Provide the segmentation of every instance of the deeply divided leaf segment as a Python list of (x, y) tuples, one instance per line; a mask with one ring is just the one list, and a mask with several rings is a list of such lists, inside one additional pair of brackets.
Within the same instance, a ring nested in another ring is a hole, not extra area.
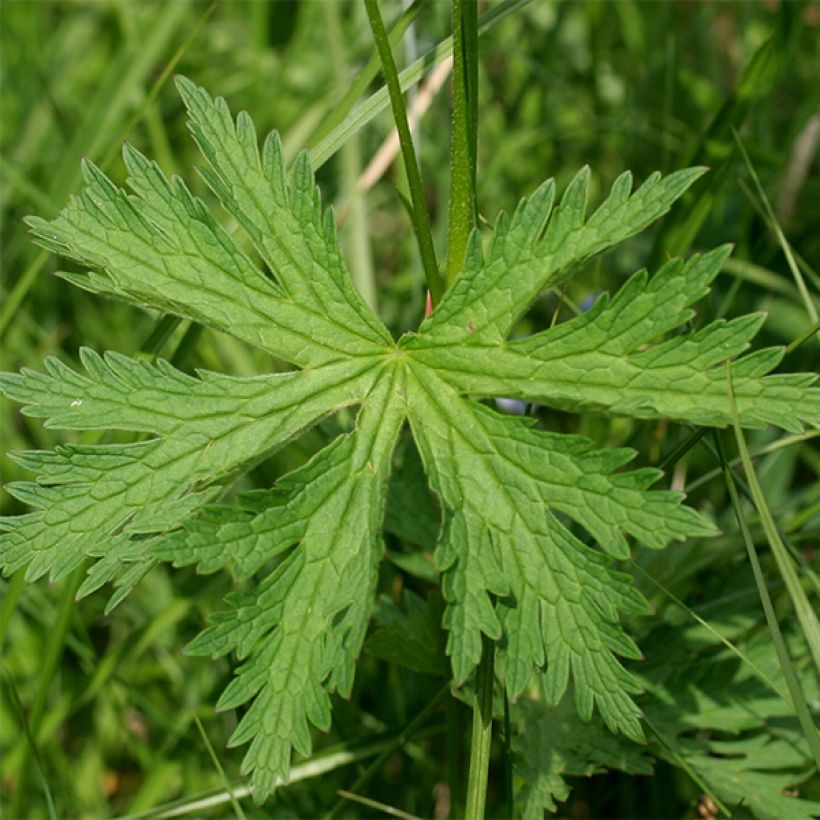
[[(323, 210), (306, 154), (286, 173), (279, 137), (268, 136), (260, 153), (252, 121), (183, 78), (177, 82), (205, 163), (201, 175), (247, 237), (237, 242), (178, 178), (169, 179), (136, 149), (125, 147), (129, 194), (87, 162), (84, 189), (54, 221), (28, 220), (38, 243), (91, 269), (66, 278), (89, 290), (190, 319), (223, 331), (297, 367), (293, 371), (242, 379), (205, 371), (192, 378), (169, 365), (83, 350), (81, 372), (49, 358), (45, 371), (3, 375), (1, 390), (51, 427), (79, 430), (119, 429), (143, 434), (132, 444), (72, 445), (14, 456), (38, 478), (8, 487), (34, 511), (1, 521), (0, 561), (7, 574), (27, 565), (27, 578), (58, 577), (94, 558), (82, 594), (115, 580), (118, 601), (157, 560), (196, 565), (205, 573), (228, 567), (241, 579), (257, 579), (248, 592), (233, 594), (189, 650), (210, 657), (235, 652), (242, 664), (218, 704), (223, 710), (248, 705), (231, 741), (250, 744), (244, 764), (260, 800), (287, 776), (292, 752), (311, 753), (311, 725), (327, 730), (331, 719), (330, 692), (349, 694), (371, 611), (384, 547), (381, 530), (392, 452), (407, 420), (444, 517), (435, 558), (442, 577), (453, 679), (466, 682), (480, 657), (482, 633), (501, 643), (505, 683), (511, 698), (520, 694), (534, 674), (540, 675), (548, 702), (557, 705), (572, 679), (576, 711), (586, 720), (596, 708), (610, 729), (641, 740), (636, 684), (618, 658), (639, 658), (639, 650), (618, 624), (621, 614), (645, 612), (646, 601), (610, 561), (629, 555), (628, 538), (653, 548), (714, 530), (675, 493), (651, 489), (660, 471), (622, 469), (635, 455), (629, 450), (596, 451), (585, 438), (549, 433), (478, 402), (477, 398), (516, 397), (553, 407), (720, 425), (730, 422), (725, 361), (742, 354), (762, 322), (759, 314), (711, 324), (696, 332), (679, 332), (727, 258), (726, 247), (634, 275), (612, 300), (602, 296), (586, 314), (525, 339), (506, 340), (515, 323), (544, 288), (568, 276), (578, 264), (630, 237), (663, 215), (704, 169), (653, 175), (634, 191), (630, 174), (620, 175), (604, 203), (587, 215), (589, 171), (581, 170), (556, 204), (552, 180), (499, 220), (486, 254), (478, 233), (471, 240), (463, 272), (419, 330), (396, 341), (355, 291), (338, 246), (332, 212)], [(734, 361), (733, 384), (741, 421), (748, 426), (778, 425), (790, 431), (820, 419), (820, 403), (810, 375), (769, 375), (783, 351), (769, 348)], [(358, 407), (355, 427), (268, 490), (241, 496), (233, 505), (215, 503), (237, 475), (345, 405)], [(244, 251), (249, 240), (267, 272)]]

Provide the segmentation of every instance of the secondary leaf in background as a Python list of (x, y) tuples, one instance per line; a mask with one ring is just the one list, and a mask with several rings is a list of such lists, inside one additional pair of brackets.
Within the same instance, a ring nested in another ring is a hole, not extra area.
[[(627, 576), (611, 569), (611, 558), (627, 556), (629, 536), (651, 548), (715, 530), (673, 492), (649, 489), (661, 476), (656, 470), (619, 471), (635, 455), (629, 450), (595, 451), (586, 439), (549, 433), (476, 403), (474, 395), (532, 398), (570, 410), (596, 409), (642, 417), (668, 416), (701, 424), (725, 424), (730, 415), (721, 363), (742, 353), (760, 323), (755, 315), (661, 340), (688, 319), (727, 255), (725, 248), (685, 262), (671, 260), (652, 278), (637, 273), (611, 302), (602, 298), (588, 314), (525, 340), (504, 340), (542, 288), (569, 276), (577, 264), (632, 235), (663, 215), (703, 169), (652, 176), (632, 194), (629, 174), (618, 178), (608, 199), (587, 219), (588, 170), (581, 171), (554, 210), (551, 182), (523, 202), (511, 219), (501, 216), (485, 261), (477, 233), (472, 238), (465, 268), (430, 319), (396, 343), (352, 287), (338, 248), (332, 214), (324, 212), (305, 156), (286, 175), (277, 136), (269, 136), (260, 155), (249, 115), (232, 119), (225, 102), (180, 79), (193, 133), (208, 164), (202, 174), (270, 270), (261, 270), (186, 187), (128, 148), (129, 196), (89, 164), (86, 188), (55, 221), (30, 220), (38, 242), (93, 269), (70, 280), (87, 289), (189, 318), (221, 330), (302, 369), (282, 374), (239, 379), (207, 372), (188, 377), (165, 363), (149, 365), (114, 354), (82, 354), (87, 376), (51, 361), (46, 374), (4, 375), (0, 388), (53, 426), (71, 429), (124, 429), (154, 437), (127, 445), (75, 446), (19, 457), (39, 478), (13, 490), (40, 510), (1, 522), (0, 561), (6, 572), (28, 564), (30, 577), (66, 572), (87, 557), (97, 558), (83, 593), (122, 571), (120, 598), (155, 559), (198, 564), (205, 572), (228, 566), (247, 583), (189, 649), (212, 656), (235, 652), (243, 662), (219, 703), (224, 710), (249, 703), (231, 742), (251, 744), (243, 766), (260, 801), (288, 774), (292, 749), (307, 755), (312, 747), (310, 727), (330, 726), (330, 692), (349, 693), (373, 604), (383, 544), (381, 533), (393, 450), (407, 418), (431, 486), (440, 499), (443, 521), (435, 554), (447, 606), (448, 650), (457, 684), (466, 681), (479, 658), (482, 633), (502, 642), (507, 693), (515, 698), (538, 673), (548, 704), (558, 704), (572, 682), (576, 710), (587, 721), (596, 707), (607, 726), (638, 741), (643, 735), (635, 696), (641, 688), (617, 658), (640, 656), (619, 622), (621, 614), (646, 612), (648, 605)], [(737, 360), (732, 371), (742, 424), (774, 423), (791, 430), (820, 419), (820, 400), (809, 375), (767, 375), (780, 360), (779, 351), (762, 351)], [(355, 426), (269, 490), (241, 496), (235, 505), (210, 504), (242, 472), (332, 412), (358, 404)], [(581, 529), (601, 547), (580, 540)]]
[(427, 602), (409, 590), (404, 590), (401, 607), (383, 597), (374, 617), (376, 627), (366, 641), (365, 650), (373, 656), (423, 674), (438, 676), (447, 676), (449, 672), (445, 654), (441, 623), (444, 606), (440, 596), (434, 594)]
[(543, 818), (545, 812), (557, 812), (557, 803), (565, 801), (570, 793), (569, 777), (589, 776), (613, 769), (633, 774), (651, 774), (653, 770), (652, 760), (646, 749), (609, 732), (597, 719), (587, 723), (580, 721), (569, 698), (564, 698), (557, 707), (550, 707), (541, 698), (525, 698), (512, 712), (517, 731), (512, 745), (516, 788), (516, 805), (522, 818), (529, 820)]
[[(639, 702), (649, 721), (663, 736), (665, 743), (653, 743), (654, 752), (674, 765), (689, 766), (725, 805), (742, 809), (760, 817), (810, 818), (819, 814), (820, 802), (798, 798), (800, 784), (813, 774), (812, 754), (788, 700), (761, 680), (758, 669), (775, 681), (781, 693), (787, 691), (774, 647), (765, 629), (759, 635), (743, 635), (746, 663), (721, 645), (703, 645), (707, 634), (700, 632), (692, 640), (676, 630), (674, 640), (669, 625), (658, 626), (644, 643), (648, 666), (639, 674), (646, 691)], [(809, 665), (804, 665), (801, 683), (810, 700), (816, 704), (819, 694), (817, 679)], [(747, 611), (736, 599), (726, 607), (725, 617)]]

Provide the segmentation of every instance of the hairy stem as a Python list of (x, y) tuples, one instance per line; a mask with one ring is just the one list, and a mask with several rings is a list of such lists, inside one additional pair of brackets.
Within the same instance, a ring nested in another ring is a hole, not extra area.
[(476, 201), (477, 101), (477, 4), (472, 0), (453, 0), (453, 105), (451, 143), (451, 181), (449, 207), (448, 255), (446, 272), (447, 286), (451, 285), (462, 269), (469, 236), (476, 222)]
[[(477, 3), (473, 0), (453, 0), (452, 20), (453, 30), (453, 107), (451, 145), (451, 173), (447, 272), (447, 286), (451, 285), (462, 269), (470, 234), (477, 222), (476, 191), (478, 26), (477, 21)], [(482, 640), (482, 655), (476, 674), (466, 812), (466, 818), (483, 818), (486, 799), (492, 730), (492, 697), (494, 673), (494, 643), (483, 635)]]

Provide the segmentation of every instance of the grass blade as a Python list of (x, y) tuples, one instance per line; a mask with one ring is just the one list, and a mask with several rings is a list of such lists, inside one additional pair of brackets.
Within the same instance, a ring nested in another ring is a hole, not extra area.
[(425, 203), (419, 168), (409, 127), (397, 70), (387, 35), (376, 0), (365, 0), (365, 6), (381, 61), (389, 93), (393, 116), (400, 140), (402, 156), (412, 201), (412, 223), (418, 244), (428, 286), (434, 305), (439, 301), (444, 291), (444, 285), (439, 272), (434, 249), (429, 214)]
[[(309, 155), (314, 169), (321, 167), (353, 133), (361, 129), (389, 105), (388, 91), (385, 85), (358, 106), (337, 126), (309, 151)], [(403, 92), (419, 81), (426, 72), (452, 54), (453, 43), (451, 37), (447, 37), (398, 74), (400, 86)], [(503, 19), (528, 4), (531, 0), (506, 0), (480, 16), (478, 23), (478, 31), (479, 37), (490, 30)]]
[(819, 672), (820, 670), (820, 623), (814, 610), (808, 600), (787, 550), (781, 539), (759, 483), (745, 440), (739, 420), (732, 387), (731, 366), (727, 362), (729, 396), (734, 419), (734, 427), (740, 455), (752, 495), (764, 530), (802, 628)]
[(242, 820), (246, 820), (246, 817), (239, 803), (236, 795), (229, 782), (223, 767), (210, 741), (198, 716), (194, 715), (193, 719), (205, 745), (212, 761), (219, 774), (225, 788), (230, 797), (230, 801), (236, 816)]
[[(715, 439), (724, 467), (724, 478), (746, 547), (763, 608), (781, 668), (792, 700), (792, 704), (816, 764), (820, 769), (820, 736), (813, 722), (790, 658), (787, 651), (750, 531), (742, 512), (734, 478), (726, 463), (719, 437), (716, 434)], [(735, 429), (739, 445), (745, 453), (744, 465), (749, 473), (750, 478), (754, 474), (737, 417), (735, 408)], [(731, 391), (731, 378), (729, 378), (730, 398), (734, 408), (734, 397)]]

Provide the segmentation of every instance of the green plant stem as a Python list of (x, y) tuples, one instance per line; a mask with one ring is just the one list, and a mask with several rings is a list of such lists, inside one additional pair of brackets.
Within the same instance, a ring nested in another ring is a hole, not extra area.
[(477, 6), (474, 0), (453, 0), (453, 109), (451, 135), (451, 177), (449, 207), (448, 255), (446, 272), (447, 286), (451, 285), (463, 268), (464, 259), (470, 234), (476, 222), (476, 199), (475, 195), (477, 136), (476, 108), (477, 104)]
[(398, 135), (412, 203), (412, 222), (415, 235), (418, 243), (428, 288), (434, 305), (438, 302), (443, 294), (444, 288), (436, 260), (429, 217), (425, 203), (419, 169), (410, 132), (402, 93), (394, 59), (378, 6), (377, 0), (364, 0), (365, 6), (384, 73)]
[(447, 702), (446, 713), (446, 778), (450, 791), (451, 812), (453, 816), (460, 817), (464, 816), (464, 770), (462, 764), (464, 757), (464, 716), (466, 711), (462, 702), (454, 697), (450, 697)]
[(162, 349), (173, 333), (182, 321), (181, 317), (169, 314), (167, 314), (158, 319), (151, 332), (145, 340), (139, 347), (139, 351), (145, 352), (152, 357), (156, 355)]
[(657, 465), (659, 469), (666, 470), (670, 464), (675, 464), (679, 460), (706, 434), (707, 428), (703, 427), (696, 430), (688, 437), (673, 448), (670, 452), (663, 456)]
[(492, 732), (492, 703), (494, 672), (494, 644), (490, 639), (482, 635), (482, 654), (476, 674), (471, 743), (471, 752), (467, 791), (466, 820), (483, 820), (485, 810)]
[(512, 728), (509, 697), (505, 689), (503, 697), (504, 703), (504, 769), (505, 791), (506, 816), (510, 818), (514, 817), (513, 753), (512, 746)]
[[(477, 116), (477, 4), (472, 0), (453, 0), (452, 20), (453, 30), (453, 110), (451, 144), (451, 172), (447, 275), (447, 286), (451, 285), (462, 269), (470, 235), (477, 222), (476, 191)], [(492, 702), (494, 671), (494, 642), (482, 635), (482, 655), (476, 672), (470, 759), (465, 817), (469, 820), (483, 818), (486, 801), (490, 753), (492, 738)]]

